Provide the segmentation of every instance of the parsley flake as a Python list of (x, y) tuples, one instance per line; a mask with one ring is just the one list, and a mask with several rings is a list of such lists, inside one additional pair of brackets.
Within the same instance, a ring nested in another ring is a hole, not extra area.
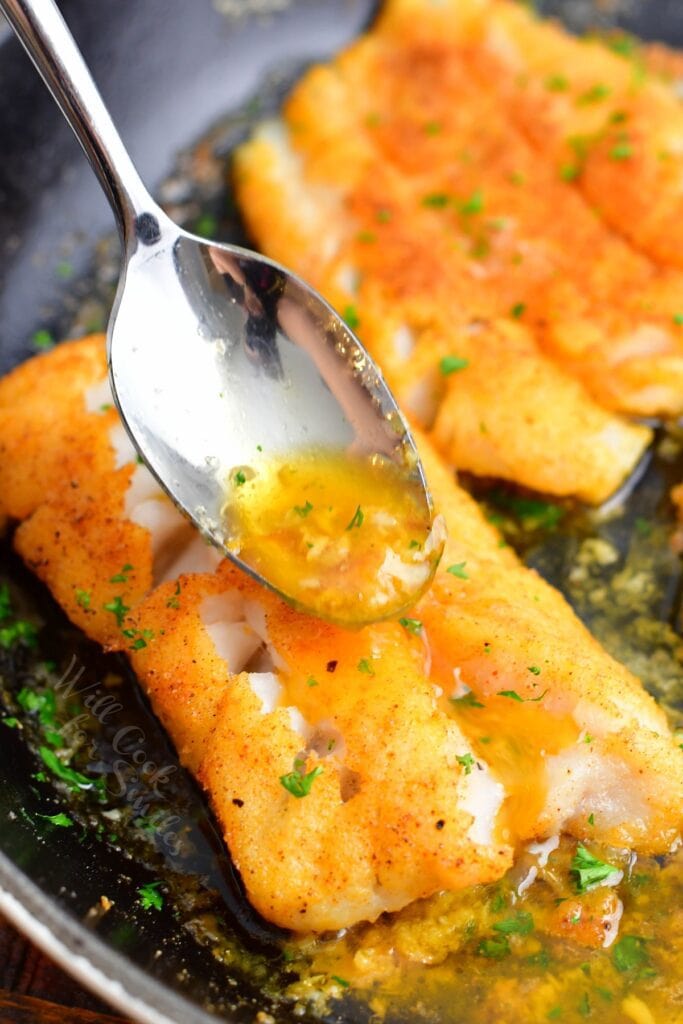
[(92, 596), (91, 592), (82, 589), (76, 588), (75, 593), (77, 603), (82, 609), (87, 610), (90, 608)]
[(361, 509), (361, 505), (358, 505), (351, 520), (347, 526), (345, 531), (349, 531), (355, 528), (359, 528), (362, 524), (364, 520), (364, 515)]
[(414, 635), (418, 636), (422, 633), (423, 625), (421, 621), (413, 618), (401, 617), (398, 621), (401, 626), (408, 632)]
[(615, 944), (612, 951), (612, 962), (619, 972), (624, 973), (647, 966), (650, 960), (646, 945), (647, 940), (639, 936), (629, 935), (624, 935)]
[(456, 760), (464, 769), (466, 775), (470, 775), (476, 762), (470, 753), (463, 755), (456, 755)]
[(453, 564), (446, 569), (448, 573), (460, 579), (468, 580), (470, 577), (465, 571), (465, 567), (467, 563), (465, 561)]
[(73, 821), (67, 815), (62, 812), (52, 815), (37, 814), (38, 817), (48, 821), (55, 826), (65, 827), (69, 827), (73, 825)]
[(528, 671), (534, 675), (537, 676), (541, 674), (541, 670), (540, 667), (534, 665), (532, 666), (528, 666)]
[(450, 200), (449, 196), (445, 193), (432, 193), (423, 197), (422, 202), (422, 206), (438, 209), (446, 207)]
[(576, 98), (577, 105), (590, 105), (601, 101), (611, 94), (610, 88), (603, 84), (597, 84)]
[(612, 865), (599, 859), (590, 853), (583, 845), (579, 844), (575, 855), (572, 860), (570, 869), (577, 879), (577, 891), (582, 894), (613, 875), (617, 874), (619, 869)]
[(116, 617), (117, 625), (121, 627), (126, 616), (130, 609), (128, 606), (126, 606), (120, 596), (116, 596), (112, 601), (104, 605), (103, 606), (103, 610), (108, 611)]
[(361, 658), (358, 663), (357, 668), (359, 672), (373, 676), (376, 674), (368, 658)]
[(314, 676), (309, 676), (306, 681), (306, 686), (310, 688), (314, 687), (320, 684)]
[(323, 766), (317, 765), (312, 771), (306, 774), (302, 774), (300, 770), (296, 770), (280, 777), (280, 784), (295, 798), (300, 799), (308, 795), (316, 778), (323, 774)]
[(449, 355), (442, 357), (439, 363), (440, 372), (444, 376), (448, 376), (452, 374), (463, 370), (469, 366), (469, 359), (453, 355)]
[(523, 911), (518, 911), (514, 916), (498, 922), (493, 925), (494, 930), (504, 934), (510, 934), (529, 935), (534, 929), (534, 921), (532, 916), (529, 912)]
[(490, 938), (482, 940), (477, 948), (477, 953), (480, 955), (490, 959), (502, 959), (510, 953), (510, 947), (507, 937), (503, 936), (499, 938)]
[(548, 689), (538, 696), (533, 698), (522, 698), (516, 690), (505, 690), (496, 692), (498, 696), (502, 696), (520, 703), (533, 702), (540, 702), (548, 692)]
[(152, 909), (161, 910), (163, 906), (164, 900), (159, 890), (162, 882), (158, 881), (145, 884), (137, 889), (139, 896), (139, 904), (145, 909)]
[(296, 514), (302, 518), (306, 518), (313, 509), (314, 507), (312, 503), (307, 500), (303, 506), (297, 506), (295, 505), (293, 509)]
[(246, 481), (246, 475), (242, 470), (238, 470), (234, 475), (234, 482), (235, 486), (242, 486)]
[(460, 212), (465, 215), (470, 215), (482, 212), (484, 205), (484, 200), (482, 192), (480, 190), (476, 190), (471, 196), (460, 204)]
[(128, 583), (128, 573), (134, 569), (133, 565), (126, 563), (122, 568), (119, 573), (115, 574), (110, 580), (111, 583)]
[(514, 319), (520, 319), (523, 315), (526, 309), (526, 304), (522, 302), (518, 302), (512, 306), (510, 311), (511, 315)]
[(478, 700), (473, 692), (470, 691), (459, 697), (452, 697), (448, 699), (450, 703), (464, 707), (483, 708), (486, 706)]
[(42, 329), (35, 332), (32, 337), (32, 343), (35, 348), (42, 351), (51, 349), (54, 345), (54, 337), (47, 329)]
[(622, 141), (613, 146), (609, 153), (610, 159), (617, 161), (622, 161), (630, 159), (633, 154), (633, 149), (631, 145), (628, 141)]
[(32, 648), (36, 647), (38, 631), (34, 625), (24, 620), (20, 620), (8, 626), (0, 628), (0, 646), (7, 650), (13, 647), (18, 643), (22, 643), (26, 646)]
[(356, 307), (353, 305), (347, 305), (342, 313), (342, 317), (350, 330), (355, 331), (360, 327), (360, 319)]
[(560, 179), (565, 182), (572, 182), (578, 179), (581, 173), (581, 169), (579, 165), (575, 164), (564, 164), (560, 166), (559, 173)]

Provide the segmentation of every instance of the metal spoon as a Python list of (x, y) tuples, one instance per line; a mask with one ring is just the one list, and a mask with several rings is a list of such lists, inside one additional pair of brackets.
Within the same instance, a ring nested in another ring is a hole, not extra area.
[[(272, 581), (227, 549), (225, 520), (226, 482), (232, 467), (250, 464), (257, 444), (265, 451), (289, 452), (314, 447), (379, 454), (405, 469), (405, 488), (411, 488), (425, 513), (425, 535), (417, 539), (431, 551), (430, 577), (438, 561), (441, 539), (429, 535), (432, 506), (412, 437), (377, 367), (345, 323), (316, 292), (288, 270), (250, 251), (201, 239), (177, 227), (149, 196), (115, 128), (75, 42), (53, 0), (0, 0), (2, 9), (79, 140), (111, 204), (120, 229), (124, 266), (108, 331), (108, 356), (113, 393), (124, 423), (143, 460), (178, 507), (227, 555), (262, 583), (273, 587)], [(353, 625), (381, 615), (351, 608), (343, 618)], [(316, 612), (314, 593), (306, 609)], [(387, 607), (381, 617), (400, 608)]]

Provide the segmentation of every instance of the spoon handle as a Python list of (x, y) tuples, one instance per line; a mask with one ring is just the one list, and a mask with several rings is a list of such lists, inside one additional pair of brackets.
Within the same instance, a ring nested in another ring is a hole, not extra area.
[(53, 0), (0, 0), (0, 8), (32, 60), (78, 139), (99, 179), (115, 213), (124, 243), (133, 238), (137, 216), (144, 210), (157, 211), (131, 160), (72, 35)]

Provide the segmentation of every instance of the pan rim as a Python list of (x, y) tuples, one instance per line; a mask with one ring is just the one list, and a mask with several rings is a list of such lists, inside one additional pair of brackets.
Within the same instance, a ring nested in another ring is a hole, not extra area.
[(139, 1024), (215, 1024), (216, 1019), (157, 981), (148, 971), (142, 970), (88, 929), (34, 883), (0, 850), (0, 913), (47, 956), (79, 983)]

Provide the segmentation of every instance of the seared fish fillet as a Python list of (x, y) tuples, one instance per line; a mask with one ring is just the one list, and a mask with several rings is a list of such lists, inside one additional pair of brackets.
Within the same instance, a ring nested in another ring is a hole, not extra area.
[[(300, 615), (215, 555), (169, 506), (127, 444), (107, 395), (102, 337), (63, 345), (25, 364), (0, 382), (0, 514), (19, 521), (15, 546), (83, 630), (110, 648), (125, 650), (184, 761), (205, 785), (253, 905), (271, 921), (296, 931), (339, 929), (439, 891), (497, 879), (508, 869), (518, 845), (563, 831), (649, 852), (666, 852), (679, 838), (683, 800), (683, 756), (671, 737), (663, 714), (632, 676), (600, 649), (556, 592), (518, 562), (424, 438), (419, 442), (436, 504), (450, 525), (451, 538), (435, 586), (414, 610), (412, 632), (391, 621), (351, 633)], [(305, 779), (308, 792), (298, 798), (281, 780), (296, 788)], [(460, 565), (459, 578), (446, 570)]]
[[(438, 363), (445, 353), (467, 359), (476, 370), (477, 338), (497, 356), (499, 381), (513, 375), (520, 353), (509, 350), (495, 322), (507, 317), (528, 329), (526, 364), (535, 353), (534, 369), (517, 382), (523, 415), (515, 433), (529, 458), (498, 458), (508, 438), (507, 426), (487, 423), (488, 396), (481, 396), (478, 419), (486, 424), (491, 452), (472, 458), (472, 435), (457, 429), (438, 434), (437, 445), (459, 466), (490, 475), (505, 475), (536, 488), (603, 499), (632, 466), (648, 437), (607, 410), (647, 415), (677, 413), (683, 408), (683, 326), (679, 323), (683, 276), (678, 268), (666, 267), (635, 235), (644, 205), (651, 213), (656, 204), (630, 159), (602, 159), (615, 179), (598, 195), (586, 190), (595, 147), (577, 164), (574, 150), (559, 153), (545, 126), (546, 109), (561, 105), (572, 124), (562, 124), (562, 134), (584, 138), (596, 118), (621, 115), (633, 67), (600, 44), (582, 43), (507, 2), (392, 0), (375, 28), (328, 65), (314, 67), (294, 90), (285, 107), (283, 123), (266, 122), (238, 152), (235, 167), (236, 191), (252, 234), (269, 255), (301, 270), (340, 310), (351, 307), (361, 336), (379, 359), (405, 407), (430, 429), (439, 412), (445, 385)], [(556, 430), (544, 449), (564, 464), (549, 486), (540, 451), (542, 430), (528, 409), (557, 405)], [(683, 116), (680, 104), (661, 82), (647, 80), (641, 91), (666, 106), (677, 125)], [(592, 474), (574, 462), (577, 444), (596, 452)], [(570, 375), (582, 384), (568, 395), (565, 382)], [(512, 402), (512, 388), (499, 395), (498, 406)], [(618, 216), (606, 217), (608, 201), (618, 206)], [(477, 403), (479, 390), (468, 387), (470, 405)], [(673, 237), (657, 220), (657, 237)]]

